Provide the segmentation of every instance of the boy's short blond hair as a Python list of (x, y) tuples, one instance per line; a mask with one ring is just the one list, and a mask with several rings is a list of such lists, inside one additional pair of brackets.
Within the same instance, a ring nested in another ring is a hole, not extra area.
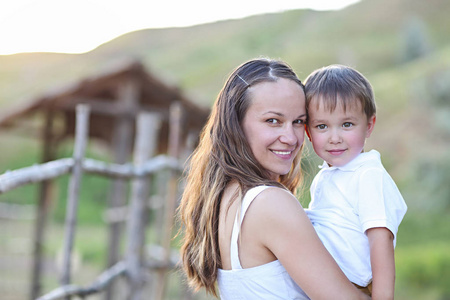
[(358, 104), (354, 102), (358, 100), (368, 119), (376, 114), (376, 107), (373, 89), (369, 81), (358, 71), (350, 67), (342, 65), (332, 65), (315, 70), (309, 75), (305, 81), (306, 107), (308, 112), (312, 101), (318, 105), (322, 102), (328, 110), (333, 111), (339, 103), (342, 103), (345, 112), (347, 106)]

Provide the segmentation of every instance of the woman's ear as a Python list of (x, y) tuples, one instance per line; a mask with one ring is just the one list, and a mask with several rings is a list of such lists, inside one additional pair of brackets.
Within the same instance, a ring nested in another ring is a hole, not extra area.
[(367, 130), (366, 134), (366, 138), (369, 138), (374, 128), (376, 121), (376, 115), (374, 115), (368, 119)]

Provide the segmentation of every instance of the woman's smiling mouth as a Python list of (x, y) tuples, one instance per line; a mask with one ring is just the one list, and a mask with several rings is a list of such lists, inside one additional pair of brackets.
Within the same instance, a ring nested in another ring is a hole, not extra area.
[(288, 151), (272, 150), (271, 151), (278, 156), (285, 157), (283, 158), (290, 157), (292, 155), (293, 151), (294, 150)]

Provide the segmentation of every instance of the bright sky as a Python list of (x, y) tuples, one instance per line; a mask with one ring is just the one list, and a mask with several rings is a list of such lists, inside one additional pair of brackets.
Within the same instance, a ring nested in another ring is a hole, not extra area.
[(208, 0), (3, 0), (0, 3), (0, 55), (12, 54), (22, 52), (48, 52), (81, 53), (89, 51), (106, 42), (128, 32), (147, 28), (180, 27), (211, 22), (226, 19), (234, 19), (269, 12), (278, 12), (291, 9), (310, 8), (317, 10), (334, 10), (343, 8), (360, 0), (283, 0), (267, 1), (225, 0), (220, 1)]

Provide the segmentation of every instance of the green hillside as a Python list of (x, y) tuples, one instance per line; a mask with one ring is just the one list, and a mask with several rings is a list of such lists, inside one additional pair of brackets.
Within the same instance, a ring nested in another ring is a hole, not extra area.
[(446, 0), (421, 1), (395, 0), (365, 0), (341, 11), (323, 12), (301, 10), (265, 15), (184, 28), (158, 29), (142, 30), (124, 35), (86, 54), (74, 55), (39, 53), (0, 56), (1, 104), (10, 103), (19, 99), (24, 99), (53, 88), (66, 84), (83, 76), (95, 73), (117, 62), (135, 58), (143, 60), (152, 71), (173, 84), (180, 85), (200, 103), (208, 105), (213, 101), (217, 92), (231, 68), (245, 60), (257, 56), (279, 57), (289, 62), (303, 78), (315, 68), (332, 63), (345, 63), (356, 67), (368, 76), (377, 72), (397, 66), (402, 62), (402, 50), (408, 26), (415, 20), (423, 25), (427, 40), (433, 51), (447, 45), (449, 24), (448, 17), (444, 12), (449, 8)]
[[(450, 126), (447, 121), (449, 88), (444, 87), (449, 78), (450, 21), (446, 13), (450, 5), (446, 0), (421, 1), (417, 0), (364, 0), (341, 11), (321, 12), (306, 10), (297, 10), (184, 28), (156, 29), (142, 30), (121, 36), (88, 53), (77, 55), (36, 53), (0, 56), (0, 108), (6, 109), (18, 102), (23, 102), (102, 71), (113, 65), (132, 59), (141, 59), (151, 72), (173, 85), (178, 85), (195, 101), (204, 106), (210, 106), (231, 69), (245, 60), (259, 56), (280, 58), (290, 63), (302, 79), (318, 67), (334, 63), (351, 65), (365, 74), (374, 86), (379, 109), (377, 126), (368, 146), (379, 148), (392, 173), (401, 181), (421, 164), (420, 160), (425, 158), (438, 161), (446, 154)], [(421, 147), (416, 146), (420, 136)], [(423, 127), (425, 118), (429, 119)]]
[[(397, 249), (397, 299), (449, 299), (450, 241), (450, 108), (450, 4), (447, 0), (363, 0), (340, 11), (321, 12), (309, 10), (297, 10), (184, 28), (150, 29), (125, 34), (88, 53), (77, 55), (36, 53), (0, 56), (0, 107), (3, 111), (13, 105), (100, 72), (118, 63), (132, 59), (143, 60), (149, 71), (171, 84), (179, 86), (196, 102), (210, 107), (231, 69), (249, 58), (264, 56), (283, 59), (292, 65), (302, 79), (315, 69), (328, 64), (339, 63), (353, 66), (367, 76), (374, 87), (378, 108), (376, 128), (366, 147), (380, 150), (386, 167), (398, 184), (408, 205), (408, 212), (400, 228)], [(38, 145), (23, 138), (0, 132), (0, 142), (3, 146), (0, 162), (0, 171), (28, 165), (40, 156), (32, 151)], [(311, 151), (309, 160), (318, 161)]]

